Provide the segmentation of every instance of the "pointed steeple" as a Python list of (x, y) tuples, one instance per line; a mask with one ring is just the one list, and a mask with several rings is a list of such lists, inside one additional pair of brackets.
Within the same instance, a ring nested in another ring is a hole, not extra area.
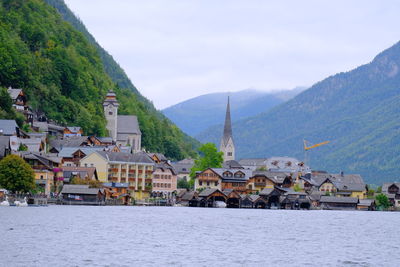
[(228, 95), (228, 100), (226, 112), (224, 130), (223, 135), (220, 146), (220, 151), (224, 153), (224, 163), (225, 161), (234, 160), (235, 158), (235, 150), (232, 132), (231, 118), (230, 109), (230, 100)]
[(223, 142), (225, 146), (229, 140), (229, 138), (232, 138), (233, 141), (232, 132), (231, 122), (230, 107), (230, 99), (228, 95), (228, 100), (227, 104), (225, 122), (224, 127), (223, 138)]

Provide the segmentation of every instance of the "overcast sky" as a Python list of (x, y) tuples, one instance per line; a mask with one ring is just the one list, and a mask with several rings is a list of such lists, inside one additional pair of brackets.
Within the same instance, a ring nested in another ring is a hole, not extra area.
[(142, 94), (154, 102), (156, 107), (161, 109), (193, 97), (211, 92), (236, 91), (251, 88), (262, 90), (289, 89), (298, 86), (308, 86), (330, 75), (343, 71), (347, 71), (372, 60), (375, 55), (399, 41), (400, 17), (400, 1), (369, 1), (365, 0), (353, 1), (346, 0), (340, 1), (315, 1), (217, 0), (167, 0), (161, 1), (143, 0), (64, 0), (67, 4), (82, 21), (97, 40), (119, 63)]

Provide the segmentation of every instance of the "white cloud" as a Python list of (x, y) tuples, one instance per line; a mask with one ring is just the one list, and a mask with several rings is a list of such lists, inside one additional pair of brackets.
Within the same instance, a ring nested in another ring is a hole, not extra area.
[(266, 90), (278, 88), (290, 88), (301, 85), (309, 85), (337, 72), (346, 71), (369, 61), (379, 52), (397, 42), (399, 21), (398, 16), (400, 9), (395, 1), (316, 1), (274, 1), (254, 0), (250, 1), (172, 0), (165, 1), (113, 0), (66, 0), (67, 4), (82, 20), (101, 45), (120, 63), (139, 90), (159, 108), (163, 108), (188, 98), (209, 92), (242, 90), (250, 87)]

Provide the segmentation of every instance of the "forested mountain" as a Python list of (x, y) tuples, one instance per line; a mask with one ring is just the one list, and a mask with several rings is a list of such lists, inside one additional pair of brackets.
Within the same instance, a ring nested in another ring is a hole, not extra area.
[(193, 98), (164, 109), (163, 113), (177, 125), (186, 133), (194, 137), (206, 129), (213, 131), (215, 125), (224, 122), (227, 99), (230, 95), (232, 120), (237, 120), (256, 115), (262, 112), (265, 112), (274, 107), (293, 97), (306, 88), (298, 87), (292, 90), (286, 90), (271, 92), (266, 92), (249, 89), (237, 92), (227, 93), (213, 93), (200, 96)]
[[(65, 21), (55, 9), (42, 0), (21, 1), (17, 0), (5, 0), (0, 2), (0, 87), (6, 87), (23, 88), (33, 109), (45, 112), (48, 117), (62, 124), (82, 126), (86, 134), (96, 134), (101, 136), (106, 134), (102, 105), (106, 92), (110, 89), (116, 91), (120, 104), (120, 114), (137, 114), (143, 135), (141, 144), (148, 150), (161, 152), (172, 158), (179, 159), (194, 153), (193, 148), (198, 142), (184, 134), (164, 116), (154, 108), (152, 104), (141, 95), (129, 80), (123, 71), (107, 52), (100, 47), (81, 24), (66, 7), (62, 1), (50, 1), (54, 5), (64, 6), (64, 13), (68, 14), (70, 20), (77, 20), (73, 24), (78, 30), (69, 23)], [(14, 114), (0, 109), (0, 116), (8, 118)]]
[[(400, 42), (392, 47), (379, 54), (371, 63), (359, 67), (349, 72), (337, 74), (317, 83), (307, 90), (285, 103), (274, 108), (266, 113), (234, 123), (233, 132), (237, 148), (238, 157), (295, 156), (301, 159), (305, 156), (302, 148), (303, 138), (314, 143), (330, 140), (330, 144), (311, 150), (311, 166), (315, 169), (323, 169), (335, 172), (342, 170), (349, 173), (361, 173), (368, 182), (377, 184), (383, 181), (400, 180)], [(200, 137), (200, 141), (212, 141), (218, 144), (222, 131), (218, 130)]]

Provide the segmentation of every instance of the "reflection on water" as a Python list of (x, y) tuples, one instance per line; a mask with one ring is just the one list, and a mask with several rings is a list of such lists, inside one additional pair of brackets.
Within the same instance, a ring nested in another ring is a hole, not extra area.
[(267, 210), (155, 207), (102, 207), (48, 206), (50, 207), (32, 208), (0, 207), (0, 234), (2, 242), (0, 248), (0, 266), (151, 266), (155, 265), (228, 266), (303, 266), (398, 266), (400, 259), (400, 213), (348, 211), (313, 211)]

